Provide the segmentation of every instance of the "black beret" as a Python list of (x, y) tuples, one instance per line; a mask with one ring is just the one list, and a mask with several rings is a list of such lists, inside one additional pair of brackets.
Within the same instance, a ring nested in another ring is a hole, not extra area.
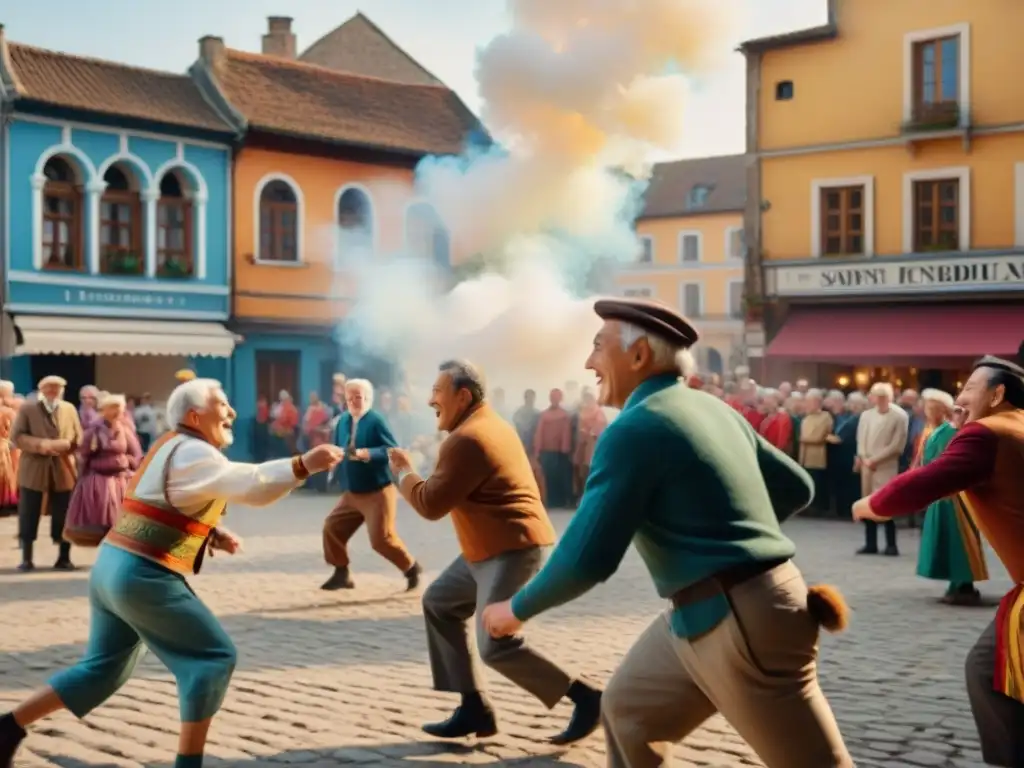
[(596, 301), (594, 307), (596, 314), (604, 320), (615, 320), (632, 324), (652, 335), (679, 347), (688, 348), (694, 345), (699, 339), (699, 335), (695, 327), (682, 315), (670, 306), (659, 301), (648, 299), (624, 298), (609, 298)]
[(974, 364), (974, 370), (981, 368), (987, 368), (1004, 372), (1009, 374), (1021, 381), (1024, 385), (1024, 367), (1021, 366), (1011, 361), (993, 356), (984, 356)]

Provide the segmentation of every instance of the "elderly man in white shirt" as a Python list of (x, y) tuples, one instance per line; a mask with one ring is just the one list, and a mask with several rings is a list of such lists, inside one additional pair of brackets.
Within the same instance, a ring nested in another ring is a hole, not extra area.
[(176, 677), (179, 692), (181, 728), (175, 768), (201, 768), (209, 724), (222, 702), (235, 666), (236, 650), (216, 618), (187, 585), (184, 576), (198, 572), (206, 551), (220, 550), (233, 554), (241, 548), (239, 539), (218, 525), (228, 502), (262, 507), (284, 497), (312, 473), (328, 470), (339, 462), (343, 452), (334, 445), (321, 445), (304, 454), (256, 465), (232, 462), (221, 451), (232, 443), (235, 414), (218, 381), (196, 378), (177, 387), (167, 403), (168, 421), (175, 426), (152, 446), (129, 487), (118, 522), (101, 545), (90, 578), (91, 624), (85, 655), (78, 664), (52, 677), (49, 686), (0, 719), (0, 768), (10, 768), (27, 726), (63, 708), (81, 718), (100, 705), (129, 679), (146, 647), (152, 651)]
[[(899, 460), (908, 440), (909, 419), (903, 409), (893, 404), (894, 392), (892, 385), (886, 382), (877, 382), (871, 388), (869, 394), (875, 406), (861, 415), (857, 432), (857, 454), (854, 470), (861, 474), (861, 496), (866, 497), (879, 490), (899, 474)], [(865, 545), (857, 554), (878, 554), (877, 533), (878, 523), (865, 520)], [(885, 555), (898, 556), (896, 529), (894, 521), (890, 519), (884, 523), (886, 542)]]

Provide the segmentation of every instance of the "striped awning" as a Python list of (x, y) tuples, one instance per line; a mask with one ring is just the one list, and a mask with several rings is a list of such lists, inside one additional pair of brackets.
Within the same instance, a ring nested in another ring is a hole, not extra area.
[(164, 321), (56, 316), (18, 315), (13, 319), (21, 338), (14, 354), (21, 355), (45, 354), (62, 355), (142, 355), (230, 357), (237, 342), (242, 340), (219, 323), (178, 321)]

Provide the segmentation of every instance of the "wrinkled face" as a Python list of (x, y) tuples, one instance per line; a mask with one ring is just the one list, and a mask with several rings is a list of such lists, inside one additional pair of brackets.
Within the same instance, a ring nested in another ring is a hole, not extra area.
[(874, 396), (874, 406), (882, 413), (888, 412), (891, 402), (890, 398), (885, 393), (879, 393)]
[(345, 392), (347, 408), (354, 416), (358, 416), (364, 413), (367, 407), (366, 398), (361, 388), (356, 386), (346, 386)]
[(124, 408), (119, 404), (107, 404), (101, 411), (101, 415), (105, 421), (112, 423), (120, 419), (124, 414)]
[(466, 388), (456, 389), (450, 374), (446, 372), (441, 372), (434, 383), (428, 405), (436, 412), (438, 431), (451, 431), (460, 420), (472, 402), (472, 396)]
[[(52, 403), (63, 399), (64, 392), (64, 388), (58, 384), (48, 383), (40, 388), (39, 392), (41, 397)], [(95, 398), (92, 398), (92, 404), (95, 405)]]
[(1001, 385), (994, 387), (990, 386), (991, 371), (984, 368), (978, 368), (973, 372), (964, 385), (956, 400), (956, 404), (964, 409), (966, 413), (964, 422), (967, 423), (984, 418), (989, 415), (1004, 402), (1005, 388)]
[(643, 342), (639, 341), (629, 349), (623, 349), (620, 327), (616, 321), (604, 321), (603, 326), (594, 338), (593, 349), (584, 366), (596, 374), (598, 385), (598, 402), (603, 406), (622, 408), (626, 400), (636, 386), (636, 375), (633, 369), (636, 362), (637, 353), (634, 347)]
[(184, 424), (201, 435), (210, 444), (220, 449), (230, 446), (233, 441), (233, 423), (236, 417), (236, 413), (230, 405), (224, 392), (219, 389), (213, 389), (209, 394), (205, 407), (201, 410), (193, 410), (188, 412), (184, 419)]
[(933, 424), (938, 424), (947, 418), (947, 413), (945, 405), (936, 400), (928, 399), (923, 402), (923, 407), (925, 416), (928, 421)]
[(551, 406), (557, 407), (562, 403), (563, 399), (563, 394), (561, 390), (557, 389), (553, 389), (549, 394), (549, 402)]
[[(80, 395), (80, 400), (84, 406), (95, 409), (97, 406), (97, 399), (95, 395), (91, 394)], [(43, 390), (45, 393), (45, 389), (49, 389), (49, 387), (53, 385), (49, 385)]]

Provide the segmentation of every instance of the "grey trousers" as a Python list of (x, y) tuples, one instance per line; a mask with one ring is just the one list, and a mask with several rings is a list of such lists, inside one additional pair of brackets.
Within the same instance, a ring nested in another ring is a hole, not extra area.
[(994, 675), (996, 667), (996, 626), (994, 620), (982, 634), (967, 656), (966, 665), (966, 685), (972, 713), (978, 730), (983, 759), (986, 764), (1014, 768), (1024, 765), (1024, 704), (1008, 697), (994, 689)]
[(529, 647), (521, 635), (494, 640), (480, 623), (480, 614), (487, 605), (509, 599), (539, 571), (545, 559), (545, 548), (536, 547), (524, 550), (508, 552), (482, 562), (469, 563), (460, 554), (425, 591), (422, 599), (431, 669), (436, 690), (464, 694), (483, 691), (480, 671), (470, 651), (467, 622), (476, 614), (475, 628), (476, 642), (480, 657), (484, 663), (536, 697), (548, 708), (552, 708), (566, 695), (573, 678), (553, 662)]

